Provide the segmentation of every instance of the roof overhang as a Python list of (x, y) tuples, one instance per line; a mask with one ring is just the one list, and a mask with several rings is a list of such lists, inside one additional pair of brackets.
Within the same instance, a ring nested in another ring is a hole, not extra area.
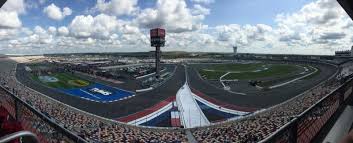
[(3, 4), (8, 0), (4, 0), (0, 1), (0, 9), (3, 5)]
[(353, 21), (353, 1), (351, 0), (337, 0), (339, 3), (351, 18)]

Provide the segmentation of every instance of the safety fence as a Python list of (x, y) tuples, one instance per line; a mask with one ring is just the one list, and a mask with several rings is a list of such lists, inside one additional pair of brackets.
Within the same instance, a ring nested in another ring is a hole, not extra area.
[[(54, 122), (54, 120), (44, 114), (36, 109), (32, 108), (30, 104), (23, 101), (19, 98), (14, 95), (4, 88), (0, 88), (0, 102), (1, 104), (17, 122), (19, 122), (24, 130), (30, 131), (36, 134), (40, 142), (44, 143), (56, 141), (57, 142), (63, 141), (66, 142), (85, 143), (86, 141), (79, 136), (74, 134), (66, 129), (62, 126)], [(50, 139), (50, 141), (47, 140)]]
[(289, 123), (284, 126), (262, 141), (264, 143), (308, 143), (313, 141), (313, 140), (324, 126), (338, 109), (345, 106), (345, 100), (349, 98), (352, 94), (352, 88), (353, 82), (352, 78), (351, 78), (338, 88), (327, 95), (295, 118), (290, 121)]

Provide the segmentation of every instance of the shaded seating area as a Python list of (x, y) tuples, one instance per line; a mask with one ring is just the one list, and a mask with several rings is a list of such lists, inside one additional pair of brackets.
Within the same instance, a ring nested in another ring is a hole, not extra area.
[[(23, 130), (21, 124), (13, 119), (13, 118), (5, 108), (1, 106), (0, 109), (0, 136), (2, 137), (9, 134), (19, 131)], [(20, 143), (20, 141), (21, 140), (17, 139), (10, 142), (11, 143)]]

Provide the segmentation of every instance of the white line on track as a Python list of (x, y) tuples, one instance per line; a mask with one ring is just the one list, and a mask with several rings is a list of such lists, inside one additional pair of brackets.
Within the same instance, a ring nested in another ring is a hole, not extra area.
[(80, 89), (80, 91), (81, 91), (94, 97), (98, 99), (102, 99), (101, 98), (94, 95), (84, 90)]
[(269, 87), (271, 89), (283, 86), (291, 83), (304, 78), (313, 74), (317, 72), (319, 70), (317, 68), (310, 66), (310, 67), (315, 69), (316, 70), (312, 72), (303, 76), (299, 77), (289, 81), (282, 83)]

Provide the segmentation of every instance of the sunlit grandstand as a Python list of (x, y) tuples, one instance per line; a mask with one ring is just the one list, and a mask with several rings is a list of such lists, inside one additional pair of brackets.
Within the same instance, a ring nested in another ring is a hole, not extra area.
[[(0, 3), (0, 26), (0, 142), (21, 143), (117, 143), (123, 142), (140, 143), (204, 143), (214, 142), (231, 143), (283, 143), (338, 142), (347, 143), (353, 141), (353, 61), (352, 50), (346, 50), (353, 39), (345, 38), (350, 31), (338, 33), (336, 29), (352, 27), (347, 15), (340, 16), (345, 11), (352, 16), (352, 2), (345, 0), (318, 0), (308, 3), (301, 3), (295, 7), (304, 7), (294, 14), (277, 14), (275, 20), (277, 27), (272, 24), (240, 25), (236, 24), (222, 25), (213, 22), (203, 23), (205, 17), (211, 14), (211, 7), (217, 10), (235, 10), (212, 0), (159, 0), (151, 2), (144, 2), (136, 0), (98, 0), (94, 2), (14, 0)], [(270, 5), (274, 2), (252, 4), (245, 2), (239, 2), (254, 7)], [(339, 4), (344, 8), (335, 13), (329, 8), (337, 8)], [(211, 15), (211, 21), (215, 21), (219, 14)], [(327, 30), (330, 25), (335, 31)]]
[(163, 62), (161, 70), (162, 79), (154, 80), (153, 63), (138, 59), (135, 63), (103, 59), (91, 59), (74, 57), (78, 62), (71, 62), (73, 57), (69, 55), (46, 55), (38, 58), (27, 57), (1, 58), (2, 69), (1, 73), (2, 97), (2, 109), (15, 120), (19, 130), (23, 129), (32, 131), (39, 134), (39, 139), (43, 142), (49, 142), (54, 139), (72, 142), (103, 142), (124, 141), (133, 142), (146, 141), (185, 142), (189, 141), (204, 142), (220, 141), (231, 142), (248, 142), (266, 140), (278, 130), (294, 122), (299, 122), (303, 134), (298, 134), (299, 139), (305, 142), (314, 139), (314, 133), (310, 136), (306, 135), (305, 131), (313, 127), (318, 128), (325, 124), (312, 124), (319, 122), (326, 122), (338, 108), (341, 101), (348, 98), (352, 90), (347, 87), (352, 69), (351, 62), (346, 60), (313, 60), (308, 56), (291, 56), (285, 55), (274, 58), (258, 58), (254, 56), (236, 60), (232, 60), (232, 55), (228, 58), (220, 60), (216, 62), (207, 58), (202, 59), (176, 59), (172, 62)]

